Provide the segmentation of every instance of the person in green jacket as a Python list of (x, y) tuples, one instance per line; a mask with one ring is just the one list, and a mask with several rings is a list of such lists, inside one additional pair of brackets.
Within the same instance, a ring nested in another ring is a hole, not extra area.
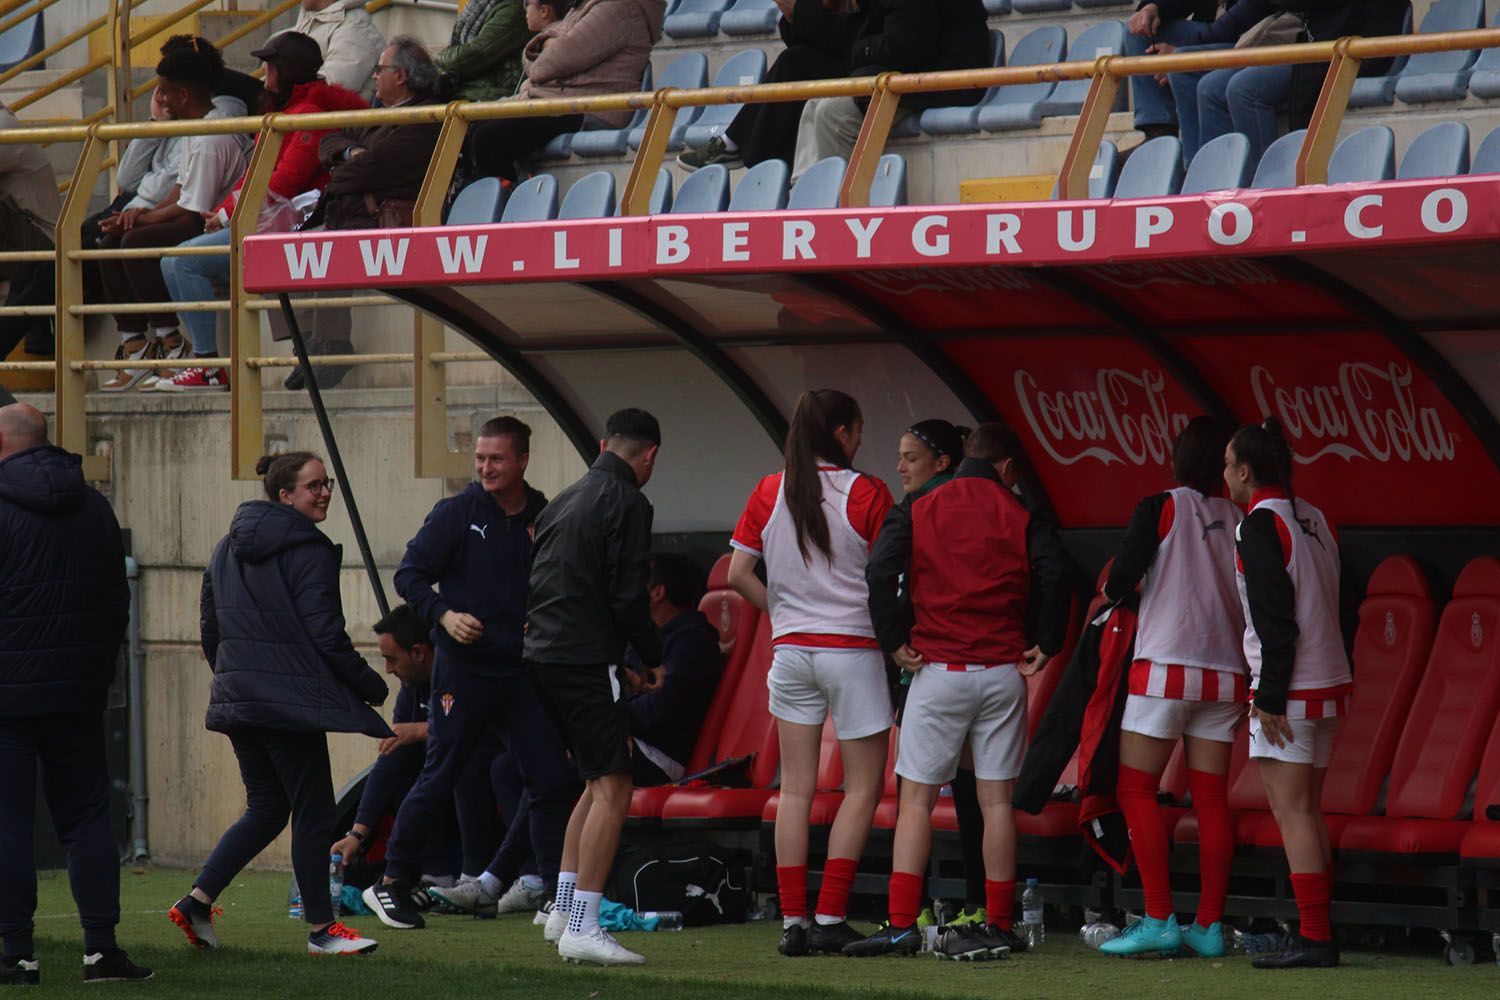
[(489, 101), (513, 96), (522, 77), (522, 49), (535, 32), (528, 26), (524, 0), (469, 0), (455, 22), (449, 45), (437, 53), (434, 60), (444, 78), (446, 97), (476, 101)]

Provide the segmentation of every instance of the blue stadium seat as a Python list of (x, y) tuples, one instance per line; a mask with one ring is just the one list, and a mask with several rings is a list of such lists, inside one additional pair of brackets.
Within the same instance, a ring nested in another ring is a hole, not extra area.
[(1071, 6), (1072, 0), (1011, 0), (1011, 8), (1014, 13), (1033, 13), (1059, 11), (1067, 10)]
[(572, 141), (576, 133), (566, 133), (554, 137), (532, 155), (531, 159), (538, 161), (550, 161), (565, 160), (570, 158)]
[(1470, 136), (1468, 126), (1459, 122), (1444, 122), (1427, 128), (1413, 139), (1401, 160), (1397, 180), (1404, 180), (1461, 176), (1469, 172), (1470, 154)]
[(728, 169), (721, 164), (710, 164), (688, 175), (679, 188), (670, 210), (671, 214), (696, 214), (722, 212), (728, 207), (729, 201)]
[(578, 180), (572, 185), (563, 199), (556, 218), (563, 219), (585, 219), (604, 218), (614, 215), (616, 202), (615, 177), (608, 171), (595, 171)]
[(780, 11), (774, 0), (737, 0), (734, 5), (722, 15), (719, 24), (719, 29), (722, 34), (733, 36), (757, 35), (771, 33), (777, 30), (777, 25), (780, 19)]
[[(1470, 76), (1469, 91), (1476, 96), (1486, 98), (1500, 97), (1500, 47), (1482, 50)], [(1491, 27), (1500, 27), (1500, 10), (1491, 21)]]
[(798, 210), (833, 208), (838, 206), (839, 189), (848, 164), (844, 157), (827, 157), (815, 163), (800, 177), (790, 192), (787, 209)]
[(558, 185), (555, 177), (549, 174), (539, 174), (516, 186), (505, 205), (500, 221), (506, 223), (535, 222), (556, 219), (558, 211)]
[(1394, 134), (1388, 126), (1378, 125), (1364, 128), (1350, 135), (1340, 142), (1330, 158), (1328, 169), (1328, 184), (1391, 180), (1395, 173), (1395, 147)]
[(1500, 128), (1496, 128), (1489, 133), (1474, 154), (1470, 165), (1469, 174), (1474, 175), (1496, 173), (1500, 173)]
[(1011, 13), (1011, 0), (983, 0), (983, 5), (986, 11), (990, 16), (1003, 15)]
[[(892, 130), (892, 136), (914, 135), (922, 131), (932, 135), (973, 133), (978, 131), (976, 106), (929, 108), (917, 116), (908, 117)], [(990, 30), (990, 67), (1003, 67), (1006, 63), (1006, 40), (1002, 31)], [(989, 88), (980, 102), (980, 106), (996, 97), (1002, 88)]]
[(1256, 189), (1295, 187), (1296, 164), (1306, 135), (1306, 129), (1300, 129), (1278, 138), (1266, 151), (1257, 167), (1250, 186)]
[(1132, 151), (1120, 172), (1113, 196), (1118, 199), (1132, 198), (1159, 197), (1178, 193), (1184, 175), (1180, 140), (1173, 136), (1162, 136), (1143, 143)]
[(659, 171), (658, 177), (654, 185), (648, 203), (648, 213), (654, 215), (665, 214), (670, 211), (673, 200), (673, 176), (667, 168), (663, 167)]
[[(735, 54), (723, 64), (713, 80), (713, 87), (747, 86), (760, 83), (766, 71), (767, 62), (764, 49), (752, 48)], [(743, 105), (737, 104), (705, 106), (693, 123), (681, 128), (682, 140), (689, 147), (696, 148), (712, 137), (723, 133)], [(674, 141), (677, 140), (678, 129), (674, 128)]]
[(718, 34), (721, 15), (729, 8), (731, 0), (681, 0), (673, 12), (664, 18), (663, 29), (665, 34), (675, 39), (708, 37)]
[(873, 207), (885, 207), (902, 206), (907, 204), (907, 173), (905, 159), (899, 154), (885, 154), (879, 160), (869, 193), (868, 204)]
[(734, 190), (729, 203), (729, 211), (771, 211), (787, 207), (789, 168), (785, 161), (777, 159), (763, 161), (744, 173)]
[[(1052, 95), (1057, 85), (1051, 81), (994, 88), (992, 99), (990, 93), (974, 111), (976, 126), (988, 132), (1032, 127), (1039, 124), (1041, 116), (1038, 108), (1040, 103)], [(1010, 56), (1009, 65), (1016, 66), (1054, 63), (1066, 59), (1068, 48), (1066, 31), (1059, 25), (1045, 25), (1034, 30), (1021, 39)]]
[[(668, 64), (654, 84), (656, 88), (699, 89), (708, 86), (707, 59), (702, 53), (692, 52), (681, 55)], [(668, 149), (681, 148), (684, 134), (687, 128), (694, 124), (704, 109), (700, 107), (679, 107), (668, 142)], [(629, 148), (638, 149), (643, 141), (645, 129), (644, 122), (628, 130), (627, 141)]]
[(0, 73), (8, 69), (44, 48), (44, 41), (42, 16), (39, 14), (20, 22), (0, 35)]
[[(587, 157), (610, 156), (623, 156), (626, 152), (629, 132), (634, 128), (643, 124), (648, 113), (646, 109), (638, 109), (623, 128), (589, 128), (590, 119), (585, 118), (585, 128), (572, 135), (571, 154)], [(641, 88), (643, 92), (653, 90), (652, 69), (648, 61), (643, 72)]]
[(1241, 133), (1233, 132), (1215, 137), (1202, 147), (1190, 165), (1182, 181), (1181, 195), (1245, 188), (1251, 179), (1250, 149), (1248, 138)]
[[(1112, 21), (1095, 25), (1082, 32), (1069, 46), (1072, 60), (1091, 60), (1103, 56), (1123, 54), (1126, 32), (1124, 23)], [(1050, 96), (1038, 102), (1036, 108), (1037, 124), (1041, 117), (1078, 114), (1083, 107), (1092, 83), (1091, 78), (1059, 82)], [(1113, 111), (1125, 110), (1129, 87), (1120, 87)]]
[[(1467, 93), (1470, 71), (1478, 56), (1477, 50), (1419, 53), (1413, 54), (1396, 82), (1396, 96), (1406, 103), (1413, 103), (1461, 99)], [(1484, 23), (1484, 0), (1437, 0), (1421, 23), (1423, 33), (1445, 32), (1481, 28)]]
[(494, 177), (484, 177), (470, 183), (461, 190), (450, 209), (445, 225), (478, 225), (491, 224), (500, 221), (502, 209), (505, 204), (505, 191), (499, 179)]
[[(1386, 75), (1377, 77), (1364, 77), (1356, 79), (1348, 102), (1350, 107), (1387, 106), (1393, 103), (1397, 81), (1409, 60), (1409, 56), (1403, 54), (1394, 60)], [(1401, 34), (1410, 34), (1413, 28), (1411, 7), (1407, 6)]]
[[(1106, 140), (1101, 142), (1089, 172), (1087, 197), (1091, 199), (1106, 199), (1113, 196), (1118, 177), (1120, 160), (1117, 147), (1114, 143)], [(1054, 183), (1050, 197), (1055, 200), (1060, 197), (1058, 184)]]
[(1121, 7), (1133, 7), (1138, 6), (1128, 0), (1073, 0), (1074, 4), (1080, 8)]

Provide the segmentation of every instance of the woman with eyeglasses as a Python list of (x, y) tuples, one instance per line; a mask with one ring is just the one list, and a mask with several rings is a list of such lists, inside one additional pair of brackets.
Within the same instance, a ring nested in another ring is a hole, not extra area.
[(372, 706), (384, 703), (387, 685), (358, 652), (347, 635), (339, 591), (341, 551), (317, 526), (326, 520), (334, 486), (321, 459), (306, 451), (263, 457), (257, 465), (267, 498), (248, 501), (237, 509), (228, 534), (217, 544), (203, 579), (200, 621), (202, 648), (214, 671), (205, 728), (227, 734), (237, 758), (247, 797), (247, 811), (219, 840), (191, 889), (168, 914), (200, 950), (219, 946), (213, 925), (214, 901), (244, 867), (292, 823), (292, 864), (302, 895), (310, 955), (374, 952), (377, 943), (336, 920), (329, 892), (327, 847), (335, 838), (335, 804), (326, 734), (351, 731), (382, 739), (394, 735)]

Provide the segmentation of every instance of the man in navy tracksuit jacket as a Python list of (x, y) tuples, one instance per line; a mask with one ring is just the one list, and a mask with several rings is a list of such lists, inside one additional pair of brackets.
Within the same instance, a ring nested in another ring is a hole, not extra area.
[[(555, 884), (572, 789), (563, 741), (521, 660), (534, 522), (547, 500), (523, 480), (529, 449), (529, 427), (511, 416), (489, 420), (480, 430), (475, 447), (476, 481), (457, 496), (439, 501), (409, 545), (394, 580), (399, 594), (425, 619), (432, 622), (436, 656), (432, 677), (426, 761), (419, 779), (400, 807), (387, 848), (385, 882), (366, 891), (364, 899), (387, 926), (410, 930), (424, 925), (412, 898), (423, 842), (488, 728), (494, 726), (517, 755), (527, 793), (530, 832), (543, 882)], [(462, 900), (445, 891), (448, 901), (487, 909), (505, 889), (507, 873), (487, 871)]]

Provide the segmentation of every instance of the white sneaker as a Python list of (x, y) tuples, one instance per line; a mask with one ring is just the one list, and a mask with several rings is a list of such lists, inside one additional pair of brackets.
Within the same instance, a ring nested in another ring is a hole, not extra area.
[(566, 931), (569, 914), (561, 909), (554, 907), (548, 915), (544, 928), (544, 940), (549, 943), (558, 943)]
[(360, 955), (373, 953), (378, 946), (377, 942), (362, 935), (354, 929), (336, 921), (322, 930), (311, 933), (308, 938), (308, 954), (313, 955)]
[(554, 909), (554, 901), (547, 901), (539, 907), (533, 919), (533, 926), (542, 926), (546, 925)]
[(494, 914), (497, 900), (485, 890), (483, 882), (479, 878), (447, 888), (431, 887), (427, 890), (429, 896), (463, 912), (477, 914)]
[(580, 964), (587, 963), (605, 966), (626, 965), (643, 965), (646, 961), (644, 957), (623, 947), (609, 934), (601, 928), (590, 934), (576, 934), (568, 930), (562, 935), (558, 943), (559, 955), (566, 961)]
[(526, 885), (519, 877), (499, 899), (495, 909), (498, 914), (521, 912), (538, 909), (543, 901), (543, 889), (539, 886), (535, 888)]

